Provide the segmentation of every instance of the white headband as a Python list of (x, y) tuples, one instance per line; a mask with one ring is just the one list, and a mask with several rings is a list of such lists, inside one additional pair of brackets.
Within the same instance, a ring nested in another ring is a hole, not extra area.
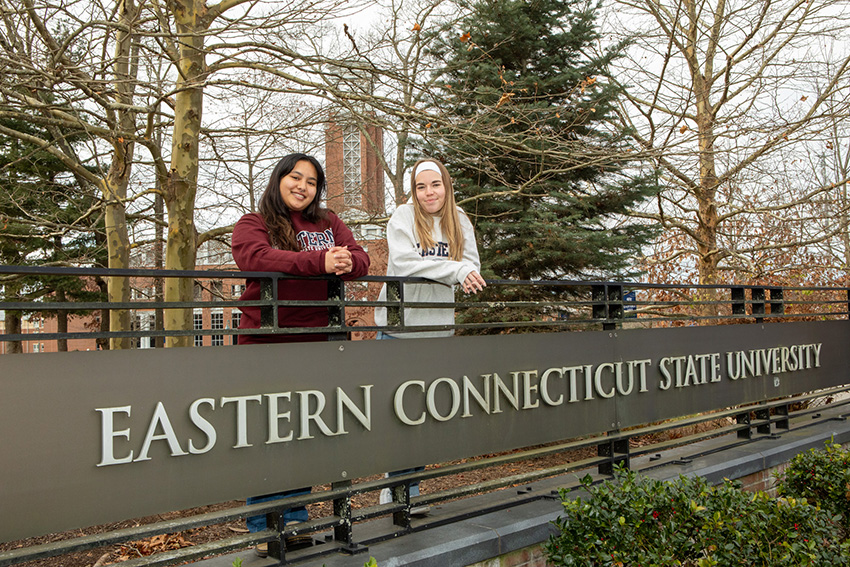
[(414, 175), (414, 179), (423, 171), (429, 170), (434, 171), (438, 173), (442, 176), (442, 172), (439, 167), (435, 162), (431, 161), (424, 161), (417, 166)]

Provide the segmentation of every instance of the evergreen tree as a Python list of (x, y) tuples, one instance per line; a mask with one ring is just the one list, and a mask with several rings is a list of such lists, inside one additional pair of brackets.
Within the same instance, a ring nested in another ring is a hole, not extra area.
[[(58, 158), (38, 147), (15, 138), (0, 136), (0, 262), (9, 265), (50, 265), (57, 266), (75, 264), (102, 265), (105, 258), (105, 248), (98, 243), (102, 228), (101, 214), (97, 214), (97, 201), (91, 194), (83, 190)], [(3, 294), (5, 301), (103, 301), (103, 294), (81, 278), (74, 276), (40, 276), (4, 277)], [(0, 121), (0, 125), (27, 131), (42, 139), (49, 139), (48, 133), (32, 123), (25, 124)], [(6, 333), (20, 332), (21, 312), (6, 311)], [(83, 312), (62, 310), (54, 312), (39, 312), (41, 316), (54, 316), (58, 318), (60, 332), (67, 330), (67, 316)], [(11, 352), (21, 351), (20, 344), (11, 344)], [(74, 143), (73, 138), (66, 138), (65, 142)], [(60, 341), (60, 351), (67, 343)]]
[[(592, 56), (592, 48), (600, 39), (596, 26), (596, 8), (573, 0), (478, 0), (470, 3), (462, 29), (444, 32), (434, 54), (444, 62), (437, 81), (444, 86), (435, 98), (454, 119), (450, 124), (427, 129), (423, 152), (443, 160), (452, 176), (459, 201), (476, 227), (484, 277), (527, 280), (550, 279), (609, 279), (629, 277), (631, 260), (653, 233), (651, 227), (626, 221), (627, 209), (656, 192), (652, 171), (645, 175), (633, 161), (624, 134), (609, 127), (621, 91), (606, 77), (608, 64), (624, 46), (613, 46), (600, 56)], [(509, 300), (554, 299), (559, 293), (554, 289), (510, 293)], [(489, 290), (490, 299), (495, 291), (504, 299), (505, 290)]]

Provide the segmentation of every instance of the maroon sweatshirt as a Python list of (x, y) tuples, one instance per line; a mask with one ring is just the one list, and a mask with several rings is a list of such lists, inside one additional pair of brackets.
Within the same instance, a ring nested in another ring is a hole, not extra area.
[[(269, 235), (262, 215), (255, 213), (246, 214), (235, 225), (232, 237), (232, 251), (234, 259), (241, 271), (278, 272), (301, 276), (324, 275), (325, 252), (333, 246), (347, 246), (352, 256), (353, 269), (341, 278), (347, 280), (367, 275), (370, 260), (366, 252), (356, 243), (350, 230), (334, 213), (327, 211), (328, 219), (317, 224), (304, 220), (299, 212), (291, 211), (291, 218), (295, 234), (301, 250), (296, 252), (276, 249), (271, 246)], [(279, 312), (279, 327), (322, 327), (328, 324), (328, 309), (324, 307), (280, 307)], [(279, 299), (304, 300), (327, 300), (327, 282), (312, 280), (290, 280), (280, 279), (278, 289)], [(327, 340), (327, 335), (321, 334), (305, 335), (239, 335), (238, 344), (248, 344), (319, 341)], [(243, 307), (239, 329), (260, 328), (260, 307)], [(260, 300), (261, 280), (248, 278), (245, 292), (241, 296), (241, 300)]]

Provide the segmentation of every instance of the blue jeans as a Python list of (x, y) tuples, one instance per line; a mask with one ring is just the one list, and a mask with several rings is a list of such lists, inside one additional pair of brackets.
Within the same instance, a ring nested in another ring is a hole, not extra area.
[[(246, 498), (248, 505), (271, 501), (299, 495), (309, 494), (312, 491), (310, 487), (281, 492), (263, 496)], [(295, 508), (285, 509), (283, 515), (285, 525), (294, 522), (303, 522), (308, 520), (308, 512), (305, 506), (300, 506)], [(246, 518), (247, 527), (250, 533), (258, 532), (267, 529), (267, 524), (266, 515), (259, 515)]]
[(376, 340), (398, 339), (398, 337), (391, 336), (381, 331), (377, 332)]

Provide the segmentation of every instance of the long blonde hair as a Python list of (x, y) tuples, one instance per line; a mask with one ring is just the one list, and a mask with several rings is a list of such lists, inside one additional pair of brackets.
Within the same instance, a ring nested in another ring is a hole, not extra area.
[(431, 162), (437, 165), (441, 173), (443, 184), (446, 192), (445, 201), (442, 208), (437, 214), (441, 216), (440, 227), (443, 235), (448, 241), (450, 259), (456, 261), (463, 260), (464, 239), (460, 223), (459, 213), (455, 200), (451, 177), (443, 164), (434, 159), (426, 158), (418, 161), (414, 164), (411, 174), (411, 191), (414, 210), (414, 226), (422, 251), (432, 250), (436, 243), (432, 234), (434, 217), (423, 209), (416, 196), (415, 180), (417, 167), (423, 162)]

